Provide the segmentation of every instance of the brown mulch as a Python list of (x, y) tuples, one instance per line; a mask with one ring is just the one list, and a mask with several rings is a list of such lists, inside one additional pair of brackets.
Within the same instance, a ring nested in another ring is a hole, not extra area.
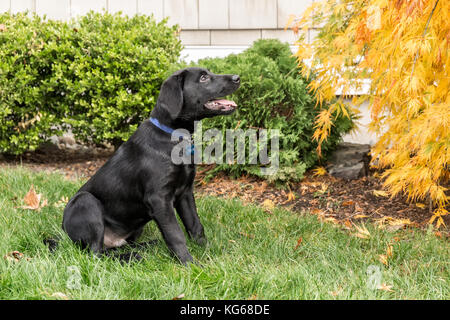
[[(383, 191), (382, 182), (378, 177), (379, 173), (371, 172), (370, 176), (356, 180), (348, 181), (327, 175), (323, 176), (315, 176), (308, 172), (303, 180), (285, 189), (277, 188), (260, 179), (251, 177), (244, 177), (237, 179), (232, 179), (222, 174), (207, 182), (203, 180), (204, 169), (200, 165), (196, 179), (196, 193), (203, 195), (212, 195), (227, 198), (240, 198), (243, 202), (259, 204), (266, 208), (268, 213), (273, 206), (281, 206), (296, 212), (308, 211), (323, 218), (347, 223), (352, 222), (369, 220), (374, 221), (404, 221), (406, 225), (426, 226), (431, 216), (431, 212), (427, 203), (408, 203), (405, 197), (399, 196), (392, 198), (388, 197)], [(107, 160), (112, 154), (112, 150), (98, 149), (93, 152), (66, 151), (62, 150), (40, 151), (25, 153), (21, 158), (15, 157), (6, 157), (0, 158), (0, 168), (21, 165), (35, 171), (60, 172), (69, 179), (88, 178), (94, 174)], [(450, 224), (450, 214), (443, 217), (447, 231)]]
[[(266, 182), (255, 178), (240, 178), (236, 180), (223, 176), (218, 176), (207, 183), (198, 182), (196, 186), (197, 193), (220, 196), (227, 198), (239, 198), (246, 202), (259, 204), (270, 207), (272, 203), (275, 205), (285, 207), (293, 211), (300, 212), (307, 211), (325, 218), (330, 218), (342, 222), (347, 222), (375, 220), (403, 221), (405, 225), (427, 226), (432, 214), (427, 203), (408, 203), (406, 197), (398, 196), (391, 198), (385, 193), (377, 172), (372, 172), (370, 176), (356, 180), (348, 181), (328, 175), (322, 176), (314, 176), (312, 172), (308, 172), (302, 181), (293, 185), (288, 189), (284, 190), (270, 185)], [(450, 226), (450, 216), (443, 216), (446, 225)]]

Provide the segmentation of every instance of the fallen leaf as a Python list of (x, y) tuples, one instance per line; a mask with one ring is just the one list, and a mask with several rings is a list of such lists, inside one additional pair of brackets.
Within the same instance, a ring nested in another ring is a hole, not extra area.
[(334, 224), (338, 224), (338, 222), (335, 218), (331, 217), (325, 217), (327, 218), (323, 218), (322, 221), (325, 222), (330, 222)]
[(23, 209), (38, 210), (38, 211), (43, 207), (47, 206), (48, 202), (47, 199), (44, 199), (41, 204), (41, 199), (42, 195), (41, 194), (37, 194), (35, 190), (33, 184), (30, 188), (30, 189), (23, 199), (25, 204), (24, 206), (18, 207)]
[(345, 206), (351, 206), (355, 204), (355, 202), (351, 200), (346, 201), (342, 202), (342, 204), (340, 205)]
[(411, 225), (414, 223), (409, 220), (411, 219), (398, 219), (390, 217), (382, 217), (384, 218), (377, 219), (375, 223), (377, 224), (378, 228), (382, 229), (386, 229), (388, 231), (393, 232), (398, 230), (404, 227), (405, 226)]
[(290, 191), (287, 196), (288, 197), (288, 201), (292, 201), (296, 199), (294, 198), (296, 198), (294, 193), (291, 191)]
[(185, 298), (185, 294), (183, 293), (173, 298), (172, 300), (180, 300), (184, 298)]
[(378, 197), (387, 197), (389, 196), (387, 192), (382, 190), (373, 190), (373, 194)]
[(315, 215), (322, 216), (324, 215), (324, 212), (322, 210), (315, 208), (312, 210), (311, 209), (311, 213)]
[(381, 284), (376, 288), (379, 290), (380, 290), (386, 291), (393, 292), (392, 287), (394, 286), (390, 285), (386, 285), (385, 283)]
[(393, 247), (392, 245), (388, 245), (386, 252), (387, 257), (389, 258), (393, 256)]
[(379, 261), (385, 265), (388, 266), (388, 257), (386, 255), (382, 254), (383, 255), (379, 255)]
[(358, 219), (367, 218), (368, 216), (367, 215), (360, 214), (353, 216), (354, 219)]
[(426, 205), (422, 203), (415, 203), (416, 207), (423, 209), (427, 206)]
[(54, 204), (54, 207), (60, 208), (61, 207), (65, 207), (68, 201), (69, 201), (68, 197), (62, 196), (60, 200)]
[(323, 167), (318, 167), (313, 170), (314, 174), (312, 175), (317, 176), (322, 176), (327, 174), (327, 170)]
[(349, 220), (345, 220), (344, 223), (343, 223), (346, 228), (350, 230), (352, 227), (352, 225), (350, 221)]
[(294, 250), (297, 250), (298, 248), (301, 244), (303, 240), (303, 239), (304, 238), (300, 237), (297, 242), (296, 247), (295, 245)]
[[(5, 260), (13, 262), (18, 262), (24, 258), (24, 254), (18, 251), (13, 251), (11, 252), (10, 252), (3, 257)], [(32, 259), (27, 257), (28, 258), (25, 258), (26, 261), (30, 261)]]
[(342, 292), (343, 288), (341, 287), (338, 288), (338, 289), (334, 291), (330, 291), (329, 293), (333, 296), (335, 297), (337, 296)]
[(262, 204), (262, 205), (265, 209), (270, 210), (274, 209), (275, 205), (273, 201), (270, 199), (265, 199)]
[(39, 208), (39, 206), (41, 195), (36, 193), (33, 184), (30, 189), (24, 198), (24, 203), (25, 201), (26, 206), (21, 207), (25, 209), (30, 209), (35, 210)]
[(53, 297), (64, 300), (69, 300), (69, 298), (64, 293), (60, 292), (56, 292), (52, 294), (51, 297)]
[(355, 236), (364, 239), (369, 239), (371, 235), (370, 234), (370, 233), (364, 225), (363, 225), (360, 227), (359, 227), (355, 224), (353, 224), (353, 225), (357, 231), (357, 233), (353, 234)]

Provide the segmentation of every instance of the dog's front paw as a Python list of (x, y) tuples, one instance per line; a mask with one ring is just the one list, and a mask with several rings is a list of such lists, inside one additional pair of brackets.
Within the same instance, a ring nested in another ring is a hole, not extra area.
[(200, 235), (196, 237), (193, 237), (193, 239), (198, 245), (202, 246), (206, 246), (207, 243), (207, 239), (205, 235), (203, 234), (204, 235)]

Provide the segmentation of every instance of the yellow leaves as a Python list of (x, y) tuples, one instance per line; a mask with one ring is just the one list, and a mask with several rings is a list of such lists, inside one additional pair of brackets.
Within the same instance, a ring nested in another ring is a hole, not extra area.
[(356, 233), (353, 233), (352, 235), (362, 239), (369, 239), (371, 235), (370, 233), (365, 226), (365, 225), (358, 226), (355, 224), (352, 225), (356, 228)]
[(445, 225), (445, 223), (442, 217), (443, 216), (448, 215), (449, 213), (446, 209), (442, 208), (439, 208), (434, 211), (433, 215), (429, 221), (430, 226), (436, 219), (436, 227), (437, 229), (442, 225), (446, 226)]
[(287, 194), (287, 202), (288, 202), (292, 201), (296, 199), (295, 193), (291, 192), (293, 191), (288, 191), (290, 192)]
[(29, 127), (34, 125), (35, 123), (40, 121), (42, 117), (43, 116), (41, 112), (38, 112), (37, 114), (30, 119), (23, 121), (19, 122), (16, 128), (14, 129), (18, 132), (21, 132), (26, 130)]
[(389, 195), (386, 191), (380, 190), (373, 190), (373, 194), (377, 197), (388, 197)]
[(382, 217), (384, 218), (377, 219), (375, 223), (379, 229), (385, 229), (390, 232), (393, 232), (403, 228), (407, 226), (410, 226), (414, 224), (409, 220), (411, 219), (398, 219), (391, 217)]
[(271, 213), (271, 212), (275, 207), (275, 203), (270, 199), (265, 199), (262, 204), (263, 207), (266, 212)]
[(343, 49), (349, 46), (351, 42), (351, 39), (350, 39), (346, 36), (342, 34), (338, 36), (333, 40), (333, 44), (336, 48), (341, 49)]
[(375, 5), (372, 5), (367, 8), (367, 20), (366, 25), (367, 23), (367, 27), (370, 31), (374, 31), (377, 30), (381, 28), (381, 8)]
[(314, 173), (312, 174), (315, 176), (323, 176), (327, 174), (327, 170), (323, 167), (318, 167), (313, 170)]
[[(369, 126), (379, 134), (380, 140), (374, 147), (374, 157), (382, 168), (388, 168), (385, 173), (387, 193), (391, 195), (406, 193), (409, 200), (416, 201), (431, 198), (433, 207), (443, 211), (450, 201), (445, 185), (449, 178), (448, 167), (450, 156), (449, 138), (450, 134), (450, 104), (448, 67), (450, 66), (449, 41), (450, 2), (433, 0), (405, 1), (371, 0), (354, 4), (350, 10), (347, 3), (330, 0), (318, 3), (296, 22), (300, 29), (323, 22), (323, 32), (317, 37), (313, 46), (299, 42), (298, 60), (309, 59), (307, 64), (302, 64), (302, 73), (307, 74), (313, 70), (317, 73), (310, 87), (321, 109), (316, 119), (313, 138), (318, 142), (317, 153), (321, 155), (321, 145), (327, 138), (335, 120), (334, 113), (344, 112), (335, 101), (338, 89), (344, 96), (357, 80), (370, 80), (367, 90), (357, 99), (359, 105), (369, 100), (372, 120)], [(431, 222), (442, 225), (443, 221), (440, 215), (435, 215)], [(351, 65), (347, 61), (359, 61)], [(378, 194), (383, 197), (388, 195)]]
[(379, 261), (385, 265), (388, 266), (389, 264), (389, 259), (391, 259), (392, 258), (394, 253), (392, 244), (391, 246), (389, 243), (386, 250), (386, 253), (384, 254), (379, 255)]

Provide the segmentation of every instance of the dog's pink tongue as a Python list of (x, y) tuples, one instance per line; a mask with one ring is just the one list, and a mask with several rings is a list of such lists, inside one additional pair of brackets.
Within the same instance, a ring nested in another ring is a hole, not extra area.
[(236, 107), (237, 107), (237, 105), (234, 101), (223, 99), (217, 99), (219, 100), (215, 100), (215, 102), (220, 104), (223, 105), (230, 105)]

